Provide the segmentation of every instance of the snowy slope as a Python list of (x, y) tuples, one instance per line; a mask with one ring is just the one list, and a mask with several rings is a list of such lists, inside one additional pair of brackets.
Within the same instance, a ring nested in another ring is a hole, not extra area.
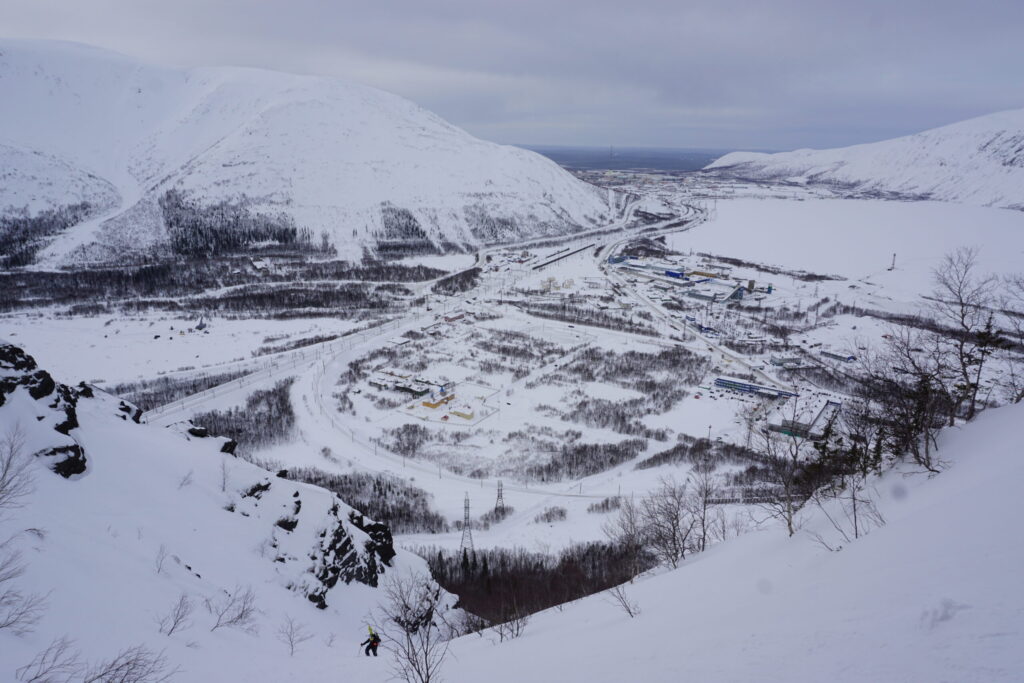
[[(157, 199), (170, 188), (184, 190), (204, 204), (244, 201), (251, 211), (284, 212), (317, 238), (326, 231), (344, 255), (357, 255), (383, 233), (382, 205), (408, 210), (431, 241), (470, 244), (569, 231), (604, 224), (615, 216), (621, 197), (578, 181), (542, 155), (481, 141), (406, 100), (381, 91), (332, 79), (237, 68), (164, 69), (81, 44), (6, 40), (0, 42), (0, 143), (53, 158), (61, 173), (95, 177), (118, 193), (117, 209), (86, 226), (74, 228), (42, 254), (44, 263), (63, 263), (79, 247), (97, 242), (106, 248), (78, 252), (77, 257), (114, 257), (123, 249), (150, 250), (167, 244)], [(39, 205), (36, 174), (17, 166), (19, 181), (6, 186), (0, 206)]]
[[(893, 472), (879, 483), (880, 508), (889, 523), (835, 552), (827, 552), (803, 532), (790, 540), (780, 527), (747, 534), (691, 558), (678, 570), (638, 581), (626, 590), (643, 612), (632, 620), (603, 596), (594, 596), (564, 609), (535, 616), (520, 639), (497, 644), (469, 636), (456, 642), (446, 675), (449, 680), (504, 682), (552, 680), (594, 683), (626, 681), (681, 681), (817, 683), (821, 681), (880, 682), (944, 681), (988, 683), (1023, 679), (1024, 596), (1020, 582), (1024, 545), (1020, 543), (1020, 484), (1024, 476), (1019, 440), (1023, 405), (985, 412), (975, 423), (943, 435), (940, 452), (951, 468), (934, 478)], [(808, 521), (806, 529), (829, 534), (830, 526), (819, 512)]]
[(118, 198), (115, 188), (100, 178), (73, 166), (53, 156), (0, 144), (0, 214), (22, 207), (33, 215), (50, 208), (89, 202), (97, 212), (107, 210), (116, 205)]
[(837, 184), (864, 193), (896, 193), (940, 200), (1024, 210), (1024, 108), (988, 115), (892, 140), (828, 150), (805, 149), (775, 154), (736, 152), (725, 155), (705, 168), (743, 178), (806, 183)]
[[(45, 609), (34, 631), (19, 637), (0, 627), (0, 679), (15, 681), (14, 670), (28, 662), (54, 638), (68, 636), (87, 659), (109, 658), (125, 647), (142, 644), (184, 670), (176, 680), (293, 680), (287, 648), (274, 637), (281, 623), (290, 616), (316, 637), (299, 648), (315, 655), (316, 664), (305, 669), (325, 681), (338, 666), (327, 637), (335, 633), (348, 647), (365, 633), (364, 619), (379, 600), (376, 586), (390, 574), (425, 573), (425, 562), (402, 550), (392, 558), (390, 535), (323, 489), (280, 479), (223, 451), (226, 440), (135, 423), (135, 408), (82, 384), (74, 388), (56, 382), (19, 348), (0, 342), (0, 440), (20, 430), (33, 488), (20, 509), (0, 509), (0, 560), (18, 552), (26, 572), (7, 582), (0, 574), (0, 594), (12, 587), (23, 594), (45, 595)], [(229, 627), (210, 632), (214, 617), (202, 606), (206, 598), (215, 602), (237, 587), (253, 589), (258, 610), (252, 634)], [(189, 627), (169, 637), (160, 633), (156, 621), (185, 593), (194, 605)]]

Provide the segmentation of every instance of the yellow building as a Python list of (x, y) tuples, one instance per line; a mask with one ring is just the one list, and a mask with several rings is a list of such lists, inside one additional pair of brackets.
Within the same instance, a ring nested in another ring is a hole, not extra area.
[(455, 399), (455, 394), (450, 394), (440, 398), (435, 401), (429, 400), (424, 400), (422, 403), (423, 406), (433, 409), (435, 409), (450, 402)]

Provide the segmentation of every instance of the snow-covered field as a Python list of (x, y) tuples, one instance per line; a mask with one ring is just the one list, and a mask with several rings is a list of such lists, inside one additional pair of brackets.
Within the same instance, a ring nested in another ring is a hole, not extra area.
[[(1024, 212), (937, 202), (900, 202), (876, 200), (814, 199), (799, 201), (739, 199), (718, 202), (715, 218), (693, 230), (670, 237), (669, 245), (681, 251), (700, 251), (767, 264), (774, 264), (824, 275), (838, 275), (851, 280), (866, 280), (883, 288), (892, 298), (910, 300), (929, 290), (932, 269), (938, 265), (945, 254), (960, 246), (979, 247), (979, 266), (986, 271), (999, 274), (1012, 272), (1024, 262)], [(896, 269), (888, 271), (895, 253)]]
[(197, 330), (200, 319), (158, 316), (129, 318), (76, 317), (55, 319), (33, 315), (11, 315), (0, 318), (0, 336), (28, 348), (41, 364), (64, 376), (75, 376), (91, 382), (101, 381), (106, 386), (173, 373), (220, 373), (261, 362), (254, 354), (262, 347), (274, 347), (315, 337), (345, 334), (359, 325), (350, 321), (321, 318), (306, 320), (239, 320), (205, 318), (205, 329)]

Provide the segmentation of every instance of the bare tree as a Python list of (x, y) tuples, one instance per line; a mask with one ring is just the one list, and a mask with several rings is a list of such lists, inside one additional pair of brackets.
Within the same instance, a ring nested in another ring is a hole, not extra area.
[(1007, 399), (1014, 403), (1024, 402), (1024, 274), (1008, 275), (1004, 280), (1004, 292), (1001, 304), (1007, 324), (1009, 339), (1003, 352), (1007, 370), (1003, 383)]
[(955, 412), (955, 401), (950, 388), (959, 374), (949, 363), (949, 358), (936, 334), (907, 328), (893, 328), (884, 347), (879, 352), (867, 352), (861, 357), (859, 393), (864, 400), (877, 407), (878, 419), (885, 431), (887, 449), (899, 456), (910, 452), (915, 462), (931, 472), (939, 472), (940, 466), (934, 454), (938, 433), (946, 423), (947, 417)]
[(168, 613), (158, 618), (157, 622), (160, 633), (167, 636), (171, 636), (176, 632), (189, 628), (191, 625), (190, 617), (194, 608), (194, 604), (189, 597), (188, 594), (183, 592)]
[(429, 577), (408, 574), (388, 576), (383, 585), (384, 600), (379, 609), (382, 617), (379, 621), (385, 625), (381, 630), (395, 648), (394, 673), (397, 678), (412, 683), (428, 683), (439, 680), (439, 673), (448, 651), (449, 641), (436, 622), (437, 612), (441, 598), (441, 589)]
[[(810, 422), (806, 403), (794, 396), (782, 410), (785, 415), (782, 429), (767, 428), (761, 432), (758, 447), (763, 459), (762, 476), (773, 487), (766, 501), (759, 504), (773, 517), (782, 521), (785, 525), (789, 536), (793, 536), (798, 528), (797, 516), (814, 487), (804, 476), (807, 464), (814, 460), (816, 452), (812, 441), (793, 426)], [(787, 424), (792, 428), (785, 428)]]
[(0, 519), (4, 518), (7, 511), (19, 508), (24, 504), (24, 499), (33, 491), (33, 483), (31, 473), (31, 460), (24, 452), (24, 433), (19, 423), (9, 429), (4, 438), (0, 443)]
[(994, 327), (992, 312), (998, 280), (993, 276), (983, 276), (978, 273), (977, 248), (962, 247), (946, 255), (941, 264), (933, 270), (932, 310), (938, 323), (949, 329), (949, 333), (941, 336), (943, 346), (952, 359), (959, 378), (955, 385), (954, 401), (950, 415), (950, 426), (962, 407), (966, 404), (966, 419), (973, 419), (976, 413), (978, 392), (983, 368), (987, 359), (998, 345), (998, 334)]
[(214, 599), (209, 598), (205, 600), (206, 609), (214, 616), (215, 622), (209, 631), (213, 632), (222, 627), (237, 628), (246, 632), (255, 633), (257, 628), (255, 622), (257, 613), (255, 593), (251, 587), (236, 586), (231, 592), (224, 591), (224, 595)]
[(172, 669), (163, 653), (155, 653), (140, 644), (123, 650), (112, 659), (93, 665), (86, 670), (81, 683), (162, 683), (169, 680), (179, 672), (177, 668)]
[(644, 528), (640, 506), (631, 499), (627, 499), (622, 501), (618, 515), (602, 524), (602, 529), (609, 541), (623, 549), (631, 565), (630, 575), (634, 577), (639, 574), (643, 565), (643, 555), (645, 551)]
[(81, 675), (83, 666), (80, 660), (80, 654), (72, 648), (74, 642), (65, 637), (59, 637), (50, 642), (48, 646), (34, 657), (32, 661), (18, 669), (15, 673), (17, 680), (22, 683), (70, 683), (74, 677)]
[[(880, 472), (882, 447), (881, 432), (868, 404), (852, 401), (840, 419), (831, 421), (827, 426), (821, 439), (814, 444), (820, 457), (807, 467), (818, 472), (809, 476), (822, 482), (814, 491), (811, 497), (823, 517), (829, 522), (840, 542), (849, 543), (868, 533), (872, 528), (884, 525), (885, 521), (876, 504), (877, 495), (869, 482), (870, 475)], [(822, 546), (830, 550), (839, 550), (839, 542), (830, 540), (822, 532), (811, 532), (812, 537)]]
[(696, 524), (694, 550), (701, 552), (705, 550), (709, 539), (714, 536), (713, 527), (715, 519), (713, 513), (715, 502), (719, 495), (719, 489), (715, 475), (715, 464), (711, 458), (701, 458), (695, 463), (688, 479), (689, 496), (688, 497), (689, 511)]
[(21, 559), (20, 551), (9, 548), (17, 537), (13, 537), (0, 545), (0, 631), (5, 630), (16, 635), (23, 635), (31, 632), (42, 617), (47, 605), (45, 596), (35, 593), (24, 593), (12, 583), (25, 573), (26, 568)]
[(642, 520), (646, 544), (662, 564), (675, 569), (691, 546), (691, 537), (697, 525), (696, 519), (691, 513), (691, 502), (687, 493), (685, 484), (681, 484), (670, 478), (662, 478), (658, 489), (642, 501)]
[(6, 630), (15, 635), (22, 635), (32, 632), (46, 610), (47, 602), (45, 596), (34, 593), (25, 594), (15, 588), (6, 588), (0, 591), (0, 631)]
[(628, 596), (623, 584), (609, 588), (606, 592), (610, 597), (613, 603), (620, 607), (630, 618), (634, 618), (640, 614), (640, 609), (639, 604)]
[(288, 614), (285, 620), (279, 627), (276, 633), (276, 637), (288, 647), (290, 656), (294, 656), (298, 646), (314, 637), (301, 623), (297, 622)]

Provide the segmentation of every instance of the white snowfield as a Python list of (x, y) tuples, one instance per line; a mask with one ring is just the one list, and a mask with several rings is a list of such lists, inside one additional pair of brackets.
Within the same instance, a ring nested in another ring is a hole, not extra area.
[[(299, 227), (310, 228), (317, 242), (325, 231), (343, 256), (358, 256), (383, 228), (381, 208), (385, 203), (411, 212), (431, 241), (468, 244), (561, 233), (602, 226), (621, 214), (625, 196), (578, 181), (547, 158), (522, 149), (479, 140), (408, 101), (386, 92), (333, 79), (240, 68), (167, 69), (144, 64), (117, 54), (78, 44), (43, 41), (0, 40), (0, 156), (6, 170), (0, 208), (43, 208), (87, 199), (103, 209), (93, 220), (70, 229), (41, 254), (41, 263), (55, 265), (85, 258), (111, 258), (124, 251), (148, 250), (166, 244), (167, 234), (156, 200), (170, 188), (182, 189), (201, 202), (246, 201), (253, 211), (291, 216)], [(34, 154), (43, 154), (52, 170), (44, 172)], [(485, 232), (472, 233), (479, 225), (490, 225)]]
[[(669, 245), (674, 248), (737, 258), (763, 264), (782, 264), (790, 268), (857, 281), (860, 288), (871, 282), (880, 288), (880, 294), (911, 306), (932, 287), (932, 270), (940, 265), (944, 256), (960, 247), (976, 247), (979, 271), (998, 275), (1015, 272), (1024, 261), (1024, 213), (940, 202), (900, 202), (880, 200), (810, 199), (799, 201), (745, 198), (719, 202), (713, 218), (687, 232), (669, 236)], [(790, 278), (765, 276), (779, 287)], [(848, 290), (841, 294), (847, 302), (861, 296)]]
[(118, 195), (116, 189), (104, 180), (71, 165), (54, 156), (7, 145), (0, 143), (0, 212), (9, 207), (21, 208), (34, 215), (41, 211), (56, 207), (77, 204), (87, 201), (95, 205), (97, 211), (107, 211), (118, 203)]
[(751, 179), (845, 185), (864, 193), (887, 192), (926, 197), (931, 199), (1024, 210), (1024, 108), (996, 113), (890, 140), (835, 149), (819, 150), (806, 149), (774, 154), (734, 151), (707, 165), (706, 170), (720, 170), (728, 174)]
[(939, 450), (950, 469), (935, 477), (893, 471), (877, 483), (881, 510), (888, 524), (832, 553), (813, 542), (807, 532), (816, 530), (835, 542), (835, 534), (820, 511), (809, 514), (804, 530), (791, 540), (778, 525), (731, 540), (686, 561), (678, 570), (639, 580), (625, 588), (642, 610), (633, 620), (601, 594), (533, 617), (521, 638), (498, 645), (472, 635), (455, 642), (445, 674), (449, 681), (555, 681), (592, 683), (702, 681), (722, 683), (918, 682), (984, 683), (1019, 681), (1024, 677), (1024, 598), (1019, 572), (1024, 563), (1024, 544), (1020, 543), (1020, 484), (1024, 476), (1019, 440), (1024, 405), (995, 409), (964, 428), (944, 432)]

